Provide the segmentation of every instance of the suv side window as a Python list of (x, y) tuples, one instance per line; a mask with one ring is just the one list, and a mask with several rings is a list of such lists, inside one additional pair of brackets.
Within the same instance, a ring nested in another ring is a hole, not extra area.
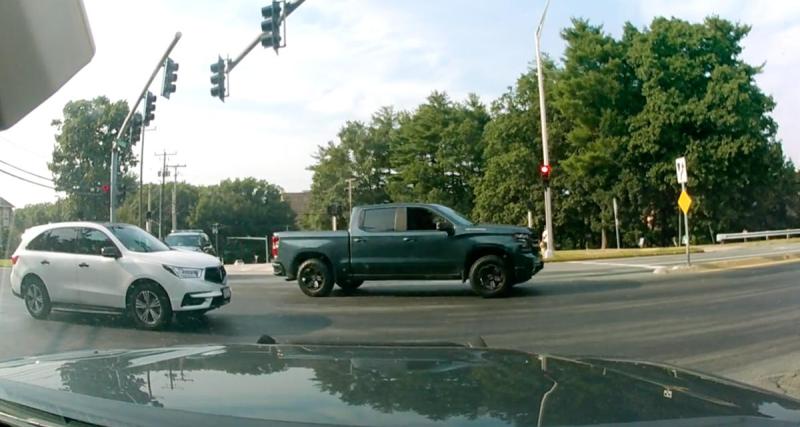
[(436, 213), (428, 209), (419, 207), (409, 207), (407, 210), (407, 231), (435, 231), (437, 222), (444, 222), (446, 220)]
[(77, 232), (76, 228), (67, 227), (65, 228), (56, 228), (44, 232), (35, 238), (28, 244), (27, 249), (41, 251), (69, 253), (74, 253), (76, 249), (76, 244)]
[(27, 250), (42, 251), (49, 251), (49, 236), (50, 230), (41, 233), (30, 241), (26, 247)]
[(362, 217), (361, 229), (368, 232), (391, 232), (395, 231), (395, 218), (396, 208), (378, 208), (365, 210)]
[(99, 230), (91, 228), (81, 228), (77, 246), (77, 253), (91, 255), (101, 255), (102, 248), (107, 247), (115, 247), (116, 245), (110, 240), (106, 234)]

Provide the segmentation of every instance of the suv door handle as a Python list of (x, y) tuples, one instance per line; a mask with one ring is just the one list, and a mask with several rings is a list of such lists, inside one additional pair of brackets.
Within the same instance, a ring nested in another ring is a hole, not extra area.
[(39, 263), (41, 264), (44, 265), (48, 265), (51, 263), (47, 260), (43, 260)]
[(86, 262), (78, 264), (78, 266), (82, 268), (89, 267), (89, 266)]
[(403, 240), (405, 242), (412, 242), (416, 241), (416, 239), (411, 237), (404, 237)]
[(356, 243), (361, 243), (365, 242), (365, 239), (360, 238), (356, 237), (354, 239), (353, 237), (353, 242)]

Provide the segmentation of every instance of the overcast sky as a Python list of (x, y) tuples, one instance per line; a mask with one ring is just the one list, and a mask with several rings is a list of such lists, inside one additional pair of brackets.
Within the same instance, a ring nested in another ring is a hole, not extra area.
[[(308, 0), (288, 18), (287, 48), (276, 54), (258, 45), (231, 75), (230, 97), (223, 103), (209, 95), (209, 66), (218, 55), (235, 57), (260, 30), (260, 9), (267, 1), (175, 0), (171, 1), (84, 0), (97, 49), (94, 59), (58, 92), (8, 131), (0, 131), (0, 159), (35, 173), (50, 176), (46, 165), (54, 144), (54, 129), (50, 125), (67, 101), (98, 96), (134, 101), (157, 59), (176, 31), (184, 33), (172, 56), (180, 65), (177, 92), (168, 100), (159, 97), (153, 129), (145, 134), (145, 180), (155, 182), (159, 166), (153, 153), (163, 150), (178, 152), (173, 161), (186, 164), (180, 179), (197, 184), (213, 184), (224, 178), (254, 176), (276, 184), (288, 191), (302, 191), (310, 187), (311, 175), (306, 169), (317, 146), (333, 139), (345, 120), (368, 120), (372, 112), (385, 104), (412, 109), (433, 90), (442, 90), (459, 100), (474, 91), (487, 103), (506, 90), (529, 65), (534, 56), (534, 32), (545, 0), (474, 1), (468, 0)], [(625, 20), (644, 27), (655, 16), (663, 15), (698, 21), (710, 13), (754, 26), (745, 43), (744, 59), (753, 64), (767, 64), (757, 83), (778, 102), (774, 113), (786, 154), (800, 164), (800, 87), (793, 76), (800, 67), (800, 1), (604, 1), (552, 0), (543, 36), (544, 51), (558, 59), (564, 50), (558, 31), (569, 24), (570, 17), (585, 17), (618, 37)], [(19, 207), (36, 202), (56, 200), (55, 192), (0, 175), (0, 196)], [(151, 91), (160, 92), (160, 79), (156, 80)]]

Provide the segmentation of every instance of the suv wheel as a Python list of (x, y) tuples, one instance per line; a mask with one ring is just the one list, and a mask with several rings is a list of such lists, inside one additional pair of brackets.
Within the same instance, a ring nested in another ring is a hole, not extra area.
[(469, 278), (472, 289), (478, 294), (485, 298), (489, 298), (503, 296), (508, 293), (512, 286), (512, 281), (509, 269), (505, 261), (497, 255), (487, 255), (474, 262), (470, 270)]
[(334, 282), (332, 273), (327, 265), (322, 261), (318, 259), (309, 259), (301, 264), (298, 269), (297, 278), (300, 289), (305, 294), (312, 297), (322, 297), (329, 296), (332, 290)]
[(46, 288), (43, 282), (37, 277), (31, 277), (24, 282), (22, 291), (26, 307), (30, 315), (37, 319), (43, 319), (47, 318), (51, 311), (51, 302)]
[(128, 303), (129, 314), (138, 328), (149, 330), (156, 330), (167, 326), (172, 321), (172, 310), (169, 300), (163, 290), (157, 285), (149, 283), (138, 286), (130, 293)]
[(344, 279), (337, 281), (337, 285), (345, 292), (350, 292), (354, 291), (362, 285), (365, 281), (358, 279)]

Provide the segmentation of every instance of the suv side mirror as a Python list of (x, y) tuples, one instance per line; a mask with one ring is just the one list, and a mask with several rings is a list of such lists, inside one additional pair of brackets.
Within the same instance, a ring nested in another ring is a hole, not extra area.
[(117, 247), (109, 246), (107, 247), (103, 247), (101, 250), (101, 256), (111, 258), (120, 258), (121, 254)]
[(441, 221), (436, 223), (436, 230), (439, 231), (443, 231), (447, 233), (449, 235), (453, 235), (455, 231), (453, 225), (450, 223), (445, 221)]

